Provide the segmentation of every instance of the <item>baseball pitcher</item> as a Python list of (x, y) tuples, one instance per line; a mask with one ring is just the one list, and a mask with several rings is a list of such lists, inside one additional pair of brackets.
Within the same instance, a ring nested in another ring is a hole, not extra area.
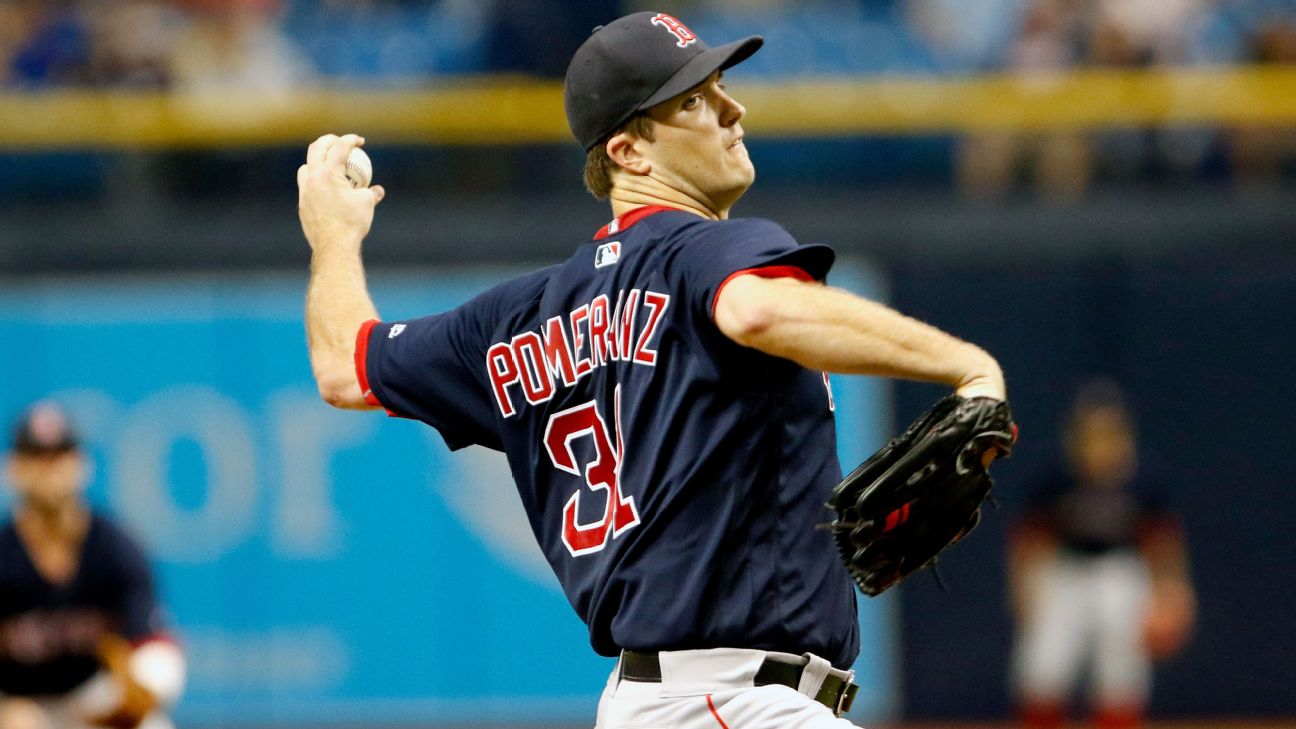
[[(744, 107), (727, 89), (722, 73), (762, 47), (758, 36), (710, 48), (678, 18), (644, 11), (599, 27), (575, 53), (565, 79), (565, 108), (573, 135), (587, 154), (584, 183), (595, 196), (610, 200), (614, 220), (589, 236), (575, 233), (577, 246), (568, 260), (501, 283), (457, 309), (419, 318), (383, 321), (367, 294), (360, 253), (383, 188), (353, 189), (344, 176), (345, 159), (363, 138), (325, 135), (312, 144), (298, 173), (301, 223), (313, 253), (306, 315), (311, 362), (322, 398), (340, 408), (379, 409), (435, 427), (451, 450), (477, 444), (506, 453), (534, 534), (599, 655), (619, 658), (598, 709), (598, 727), (850, 727), (841, 716), (855, 693), (850, 668), (860, 650), (854, 584), (884, 585), (921, 566), (968, 527), (978, 505), (945, 520), (957, 525), (931, 552), (902, 561), (870, 551), (875, 534), (905, 532), (878, 527), (895, 508), (878, 511), (859, 493), (840, 494), (837, 515), (825, 507), (840, 480), (828, 372), (911, 378), (949, 385), (970, 421), (933, 418), (955, 437), (946, 456), (916, 459), (978, 487), (987, 461), (1009, 446), (1003, 377), (994, 359), (981, 349), (885, 307), (823, 284), (835, 257), (826, 245), (801, 245), (779, 225), (763, 219), (730, 219), (730, 210), (755, 180), (744, 142)], [(926, 523), (920, 507), (906, 523)]]

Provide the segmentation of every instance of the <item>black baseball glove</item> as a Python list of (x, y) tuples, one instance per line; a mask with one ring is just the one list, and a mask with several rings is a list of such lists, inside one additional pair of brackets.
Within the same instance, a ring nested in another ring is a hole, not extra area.
[(1010, 455), (1018, 431), (1006, 402), (984, 397), (968, 399), (952, 394), (939, 401), (898, 436), (853, 471), (834, 490), (827, 505), (837, 513), (831, 527), (839, 551), (853, 579), (864, 593), (875, 597), (914, 572), (934, 563), (938, 554), (961, 539), (979, 523), (981, 502), (987, 497), (993, 483), (986, 469), (993, 458)]

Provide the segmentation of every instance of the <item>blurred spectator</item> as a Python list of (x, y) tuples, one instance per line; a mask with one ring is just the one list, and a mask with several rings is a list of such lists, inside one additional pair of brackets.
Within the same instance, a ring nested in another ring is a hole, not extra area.
[[(1087, 61), (1091, 66), (1135, 68), (1187, 64), (1193, 60), (1192, 47), (1207, 22), (1210, 5), (1206, 0), (1097, 0)], [(1207, 129), (1150, 128), (1106, 131), (1093, 135), (1095, 172), (1114, 180), (1129, 181), (1161, 176), (1191, 176), (1199, 171), (1215, 140), (1216, 131)]]
[[(958, 177), (961, 188), (971, 197), (992, 198), (1004, 196), (1025, 176), (1046, 199), (1075, 200), (1084, 194), (1097, 174), (1115, 180), (1141, 179), (1166, 173), (1193, 174), (1200, 169), (1212, 148), (1215, 134), (1209, 130), (1118, 129), (1094, 134), (1073, 130), (1033, 134), (993, 133), (970, 135), (962, 141), (959, 153)], [(1194, 59), (1193, 44), (1206, 28), (1212, 6), (1205, 0), (1032, 0), (1025, 10), (1020, 31), (1010, 48), (1004, 68), (1022, 76), (1022, 83), (1048, 83), (1046, 74), (1078, 67), (1130, 68), (1187, 63)]]
[(1166, 486), (1155, 481), (1138, 455), (1132, 418), (1116, 385), (1101, 379), (1081, 388), (1065, 425), (1063, 449), (1059, 463), (1026, 485), (1027, 507), (1010, 544), (1010, 582), (1018, 629), (1014, 661), (1015, 690), (1026, 729), (1059, 729), (1065, 725), (1066, 707), (1081, 676), (1088, 675), (1097, 729), (1123, 729), (1140, 726), (1150, 690), (1150, 660), (1175, 653), (1185, 642), (1196, 614), (1181, 526), (1167, 502)]
[(21, 3), (10, 0), (0, 0), (0, 87), (8, 85), (12, 74), (12, 60), (21, 46), (25, 43), (34, 13), (35, 3)]
[(36, 0), (0, 1), (0, 58), (5, 59), (4, 78), (12, 85), (28, 87), (49, 86), (101, 86), (166, 87), (170, 78), (170, 58), (181, 15), (170, 3), (159, 0), (59, 0), (55, 2), (40, 2)]
[(174, 42), (182, 19), (178, 11), (168, 3), (157, 0), (102, 0), (87, 7), (93, 42), (90, 67), (92, 80), (99, 85), (137, 87), (167, 87), (171, 81), (170, 62)]
[(0, 31), (0, 48), (7, 45), (7, 73), (9, 84), (30, 87), (83, 83), (88, 80), (91, 55), (91, 35), (79, 3), (68, 0), (16, 0), (6, 3), (3, 19), (14, 26)]
[[(1020, 175), (1027, 173), (1047, 198), (1072, 200), (1081, 196), (1089, 186), (1093, 171), (1091, 146), (1086, 136), (1077, 130), (1026, 134), (1011, 132), (990, 132), (966, 135), (959, 145), (957, 170), (959, 185), (967, 195), (977, 198), (998, 198), (1014, 187)], [(1023, 75), (1023, 83), (1031, 83), (1032, 76), (1062, 71), (1081, 62), (1087, 50), (1090, 9), (1084, 0), (1033, 0), (1026, 10), (1019, 34), (1010, 48), (1006, 65), (1008, 70)]]
[(1188, 58), (1191, 39), (1205, 19), (1205, 12), (1209, 7), (1206, 0), (1097, 0), (1091, 11), (1094, 15), (1089, 62), (1096, 65), (1137, 66), (1183, 62)]
[(295, 88), (314, 75), (301, 52), (279, 30), (275, 22), (282, 10), (282, 4), (276, 0), (177, 0), (176, 4), (189, 14), (189, 23), (175, 43), (171, 71), (177, 88), (193, 90), (236, 90), (250, 92), (281, 91)]

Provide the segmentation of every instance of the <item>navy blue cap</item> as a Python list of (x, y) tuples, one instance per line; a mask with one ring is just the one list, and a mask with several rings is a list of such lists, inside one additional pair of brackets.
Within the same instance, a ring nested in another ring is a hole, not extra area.
[(709, 47), (679, 20), (667, 14), (648, 11), (629, 15), (596, 29), (575, 53), (566, 73), (564, 88), (565, 109), (573, 135), (587, 151), (617, 130), (636, 113), (668, 100), (700, 84), (716, 71), (726, 69), (748, 58), (762, 46), (763, 38), (754, 36), (714, 48)]
[(18, 419), (14, 426), (13, 451), (20, 453), (35, 454), (64, 452), (76, 450), (79, 446), (79, 439), (63, 409), (53, 402), (43, 401), (30, 406)]

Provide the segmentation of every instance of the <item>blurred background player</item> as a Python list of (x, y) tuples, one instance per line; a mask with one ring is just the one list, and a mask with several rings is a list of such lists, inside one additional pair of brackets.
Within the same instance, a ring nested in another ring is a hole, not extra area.
[(44, 401), (31, 407), (18, 418), (5, 467), (6, 479), (16, 496), (12, 517), (0, 527), (0, 729), (73, 729), (98, 726), (119, 729), (167, 729), (172, 725), (163, 711), (177, 699), (183, 687), (185, 664), (181, 651), (164, 633), (150, 569), (140, 548), (114, 523), (89, 508), (82, 495), (92, 470), (65, 413), (56, 405)]
[(1082, 675), (1090, 676), (1095, 725), (1101, 729), (1139, 727), (1150, 692), (1150, 661), (1181, 649), (1194, 620), (1195, 602), (1188, 575), (1185, 545), (1179, 521), (1167, 506), (1163, 487), (1151, 479), (1138, 460), (1133, 422), (1118, 386), (1107, 380), (1095, 380), (1080, 389), (1063, 431), (1063, 453), (1059, 463), (1027, 485), (1028, 507), (1010, 545), (1011, 586), (1019, 629), (1014, 668), (1015, 687), (1026, 729), (1063, 727), (1069, 696)]

